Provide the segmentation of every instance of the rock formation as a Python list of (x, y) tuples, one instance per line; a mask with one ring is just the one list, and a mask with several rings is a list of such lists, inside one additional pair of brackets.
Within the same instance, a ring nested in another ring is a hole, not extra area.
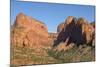
[[(95, 46), (95, 30), (94, 31), (92, 38), (92, 46)], [(95, 29), (95, 22), (91, 22), (91, 24), (94, 28)]]
[(62, 23), (58, 25), (57, 29), (57, 33), (60, 33), (64, 27), (64, 23)]
[(69, 46), (71, 47), (74, 45), (72, 44), (79, 46), (81, 43), (81, 45), (84, 44), (91, 44), (91, 42), (94, 47), (95, 41), (95, 33), (94, 26), (89, 23), (88, 21), (83, 18), (78, 18), (78, 19), (72, 16), (70, 16), (66, 19), (64, 23), (60, 23), (62, 24), (58, 25), (57, 32), (59, 33), (48, 33), (48, 31), (46, 25), (40, 21), (39, 21), (35, 19), (25, 15), (22, 13), (21, 13), (17, 15), (15, 22), (12, 27), (11, 30), (11, 42), (12, 46), (24, 47), (35, 48), (39, 48), (44, 47), (42, 48), (53, 45), (54, 46), (59, 46), (60, 43), (60, 47), (62, 42), (65, 46), (66, 46), (68, 47), (63, 49), (65, 50), (66, 49), (70, 49), (68, 48)]
[(95, 22), (91, 22), (90, 24), (95, 28)]
[(37, 20), (27, 16), (22, 13), (21, 13), (17, 15), (15, 22), (13, 26), (13, 29), (11, 31), (11, 43), (13, 46), (26, 47), (34, 48), (43, 47), (47, 46), (48, 40), (48, 35), (49, 37), (48, 32), (46, 25), (43, 23)]
[[(67, 46), (71, 44), (72, 43), (77, 44), (75, 45), (86, 44), (90, 44), (92, 41), (93, 37), (92, 37), (94, 32), (94, 28), (93, 27), (88, 21), (83, 18), (80, 18), (76, 19), (75, 17), (71, 16), (69, 16), (65, 21), (63, 24), (64, 27), (62, 28), (64, 29), (60, 28), (62, 29), (60, 33), (59, 33), (56, 41), (55, 42), (54, 46), (58, 46), (60, 43), (65, 42), (66, 44), (65, 45)], [(60, 25), (61, 27), (61, 23), (58, 27), (58, 29)]]

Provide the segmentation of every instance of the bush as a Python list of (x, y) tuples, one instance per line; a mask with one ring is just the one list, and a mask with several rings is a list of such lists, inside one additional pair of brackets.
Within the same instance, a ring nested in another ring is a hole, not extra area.
[(81, 49), (75, 46), (74, 48), (73, 46), (73, 48), (66, 51), (59, 51), (51, 49), (47, 50), (48, 55), (52, 56), (53, 57), (59, 61), (61, 61), (61, 63), (66, 63), (79, 62), (83, 62), (94, 61), (95, 59), (95, 54), (93, 54), (95, 50), (91, 49), (91, 47), (89, 46), (85, 46), (87, 47), (81, 48)]

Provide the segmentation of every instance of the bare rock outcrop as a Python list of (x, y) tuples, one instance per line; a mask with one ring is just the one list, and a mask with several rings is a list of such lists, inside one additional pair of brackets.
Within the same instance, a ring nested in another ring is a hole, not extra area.
[(60, 33), (59, 33), (56, 41), (55, 42), (54, 46), (59, 46), (59, 44), (62, 45), (59, 43), (65, 42), (66, 44), (64, 45), (68, 46), (72, 43), (76, 44), (78, 46), (81, 44), (91, 44), (91, 43), (93, 40), (94, 28), (86, 19), (82, 18), (78, 18), (78, 19), (72, 16), (69, 16), (65, 21), (63, 24), (64, 27), (63, 28)]
[[(92, 46), (95, 46), (95, 30), (94, 31), (92, 38)], [(91, 24), (94, 28), (95, 29), (95, 22), (91, 22)]]
[(40, 21), (39, 21), (35, 19), (25, 15), (22, 13), (21, 13), (17, 15), (15, 22), (13, 26), (13, 29), (11, 31), (11, 44), (14, 46), (24, 47), (35, 48), (42, 47), (46, 47), (49, 39), (48, 38), (49, 35), (48, 32), (46, 25)]
[(59, 33), (63, 30), (64, 26), (64, 23), (60, 23), (57, 28), (57, 33)]

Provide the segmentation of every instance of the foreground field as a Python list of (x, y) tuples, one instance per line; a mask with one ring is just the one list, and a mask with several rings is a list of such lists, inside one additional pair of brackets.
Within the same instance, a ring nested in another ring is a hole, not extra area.
[(43, 49), (42, 51), (38, 51), (34, 49), (26, 48), (22, 48), (16, 47), (11, 49), (14, 49), (12, 50), (11, 59), (11, 67), (21, 66), (26, 65), (35, 65), (46, 64), (50, 64), (65, 63), (69, 63), (80, 62), (84, 62), (95, 61), (95, 49), (94, 47), (86, 46), (81, 47), (83, 48), (77, 47), (76, 46), (71, 49), (67, 51), (59, 51), (61, 52), (57, 51), (56, 51), (52, 49)]

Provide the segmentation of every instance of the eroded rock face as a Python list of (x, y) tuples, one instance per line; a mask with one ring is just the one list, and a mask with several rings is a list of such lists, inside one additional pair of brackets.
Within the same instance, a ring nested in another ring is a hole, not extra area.
[[(65, 22), (59, 24), (57, 28), (57, 33), (59, 33), (65, 28), (63, 27), (67, 27), (65, 26), (69, 24), (73, 21), (75, 21), (75, 23), (77, 19), (75, 17), (71, 16), (69, 16), (65, 21)], [(73, 20), (73, 19), (74, 19), (75, 20)]]
[(90, 24), (95, 28), (95, 22), (91, 22)]
[(94, 28), (94, 32), (92, 38), (92, 46), (95, 46), (95, 22), (91, 22), (91, 24)]
[(59, 33), (63, 30), (64, 26), (64, 23), (62, 23), (58, 25), (57, 29), (57, 33)]
[(48, 36), (48, 31), (46, 25), (43, 23), (37, 20), (27, 16), (22, 13), (21, 13), (17, 15), (15, 22), (13, 26), (13, 28), (11, 32), (11, 43), (13, 46), (26, 47), (35, 48), (39, 47), (43, 47), (47, 46), (48, 38), (49, 34)]
[(56, 46), (60, 44), (61, 45), (60, 43), (63, 42), (67, 43), (66, 44), (66, 46), (71, 45), (69, 44), (73, 43), (77, 45), (83, 44), (87, 44), (91, 43), (93, 38), (94, 30), (93, 26), (85, 19), (84, 18), (80, 18), (76, 19), (75, 17), (71, 16), (70, 16), (64, 21), (66, 22), (62, 24), (65, 24), (62, 26), (64, 26), (60, 33), (59, 33), (56, 41), (55, 42), (54, 46)]
[(80, 26), (81, 26), (82, 30), (82, 35), (83, 35), (85, 39), (85, 43), (87, 44), (90, 43), (93, 38), (93, 34), (95, 33), (94, 27), (86, 20), (83, 18), (79, 18), (77, 22), (77, 25)]

